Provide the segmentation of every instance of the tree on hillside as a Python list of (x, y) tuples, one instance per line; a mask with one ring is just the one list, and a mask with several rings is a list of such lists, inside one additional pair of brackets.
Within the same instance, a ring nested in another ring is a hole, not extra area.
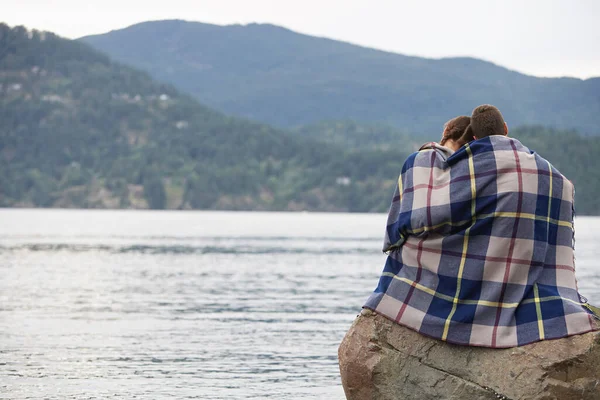
[(143, 185), (144, 187), (144, 196), (148, 204), (151, 209), (164, 209), (166, 206), (166, 192), (163, 183), (159, 174), (153, 171), (145, 176)]

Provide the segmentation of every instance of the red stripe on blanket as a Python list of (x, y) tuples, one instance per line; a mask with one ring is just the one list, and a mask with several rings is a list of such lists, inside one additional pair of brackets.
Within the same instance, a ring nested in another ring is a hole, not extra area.
[[(511, 258), (510, 262), (513, 264), (518, 264), (533, 267), (543, 266), (546, 267), (564, 270), (575, 271), (575, 270), (572, 266), (559, 264), (560, 265), (547, 265), (542, 262), (516, 258)], [(498, 262), (508, 262), (508, 258), (504, 257), (497, 257), (467, 253), (465, 258), (483, 261)], [(422, 246), (421, 251), (429, 253), (451, 256), (461, 258), (462, 254), (461, 252), (446, 250), (435, 249)], [(406, 241), (402, 246), (417, 250), (418, 246)]]
[[(520, 219), (519, 218), (515, 218), (506, 264), (504, 277), (499, 300), (499, 303), (503, 303), (506, 289), (508, 282), (514, 249), (517, 236), (518, 227)], [(521, 212), (523, 199), (523, 179), (521, 171), (521, 165), (517, 149), (513, 141), (510, 142), (512, 148), (516, 164), (516, 170), (518, 181), (518, 196), (516, 212), (518, 216)], [(498, 307), (497, 309), (495, 322), (492, 337), (492, 347), (496, 346), (498, 326), (501, 314), (502, 308)]]
[[(423, 243), (427, 237), (425, 235), (419, 242), (417, 252), (417, 271), (415, 279), (412, 283), (406, 298), (403, 304), (396, 317), (396, 321), (400, 321), (406, 309), (407, 305), (410, 301), (414, 292), (416, 285), (420, 281), (422, 273), (422, 265), (421, 260), (423, 247)], [(429, 188), (427, 194), (427, 221), (430, 226), (432, 224), (431, 209), (431, 189), (433, 181), (434, 176), (433, 175), (435, 159), (436, 154), (432, 152), (431, 159), (431, 164), (429, 180)]]
[[(551, 174), (548, 172), (543, 170), (524, 168), (519, 171), (515, 168), (503, 168), (496, 171), (490, 171), (481, 173), (477, 173), (474, 175), (476, 179), (479, 178), (494, 175), (501, 173), (516, 173), (520, 172), (523, 174), (525, 173), (533, 175), (545, 175), (549, 176)], [(467, 181), (471, 179), (470, 175), (465, 175), (454, 178), (450, 181), (437, 185), (419, 184), (412, 187), (404, 190), (407, 193), (409, 193), (419, 189), (429, 188), (434, 190), (441, 189), (453, 183), (461, 181)]]

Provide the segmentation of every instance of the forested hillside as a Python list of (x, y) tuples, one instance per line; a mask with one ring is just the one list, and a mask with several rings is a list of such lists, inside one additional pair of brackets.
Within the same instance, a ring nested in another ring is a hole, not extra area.
[[(360, 124), (349, 120), (324, 122), (287, 131), (223, 115), (206, 107), (170, 86), (156, 82), (145, 73), (112, 61), (105, 55), (80, 42), (63, 39), (54, 35), (0, 24), (0, 207), (153, 208), (188, 209), (356, 211), (386, 211), (397, 175), (406, 156), (425, 140), (385, 124)], [(597, 155), (600, 150), (600, 138), (580, 136), (573, 132), (531, 127), (511, 130), (511, 134), (550, 160), (576, 184), (578, 214), (599, 214), (600, 172)], [(438, 139), (442, 128), (441, 124), (427, 139)]]
[(201, 105), (167, 85), (157, 83), (144, 73), (114, 62), (81, 42), (66, 40), (51, 34), (0, 25), (0, 206), (82, 207), (111, 208), (186, 208), (209, 209), (364, 211), (385, 210), (399, 165), (410, 150), (402, 146), (383, 152), (340, 151), (335, 147), (312, 142), (263, 125), (225, 116)]
[(438, 126), (438, 131), (423, 137), (412, 135), (398, 128), (388, 125), (380, 123), (376, 124), (363, 124), (350, 120), (345, 120), (341, 121), (323, 121), (313, 124), (306, 125), (295, 128), (291, 130), (295, 136), (314, 140), (335, 145), (345, 149), (365, 150), (366, 149), (375, 150), (379, 149), (383, 150), (393, 148), (399, 145), (404, 146), (408, 146), (413, 149), (418, 149), (425, 139), (432, 140), (439, 140), (443, 129), (443, 125)]
[[(600, 152), (600, 136), (582, 136), (573, 131), (558, 130), (540, 126), (526, 126), (510, 129), (509, 136), (516, 138), (531, 149), (549, 160), (568, 178), (573, 181), (576, 187), (576, 209), (579, 214), (594, 215), (600, 215), (600, 160), (597, 156)], [(416, 136), (408, 134), (400, 129), (380, 124), (368, 125), (360, 124), (350, 121), (328, 121), (309, 126), (302, 127), (293, 131), (296, 135), (307, 137), (326, 143), (335, 144), (346, 149), (357, 151), (368, 149), (372, 151), (378, 149), (388, 151), (395, 148), (405, 148), (416, 149), (422, 144), (423, 140)], [(438, 132), (428, 137), (429, 140), (440, 140), (442, 127), (440, 127)]]
[[(160, 81), (169, 82), (204, 103), (227, 113), (286, 127), (311, 124), (324, 120), (351, 120), (373, 123), (385, 123), (415, 134), (428, 135), (438, 132), (441, 125), (452, 116), (470, 113), (478, 104), (489, 103), (499, 106), (510, 126), (538, 124), (563, 129), (575, 129), (585, 134), (597, 134), (600, 123), (600, 78), (583, 80), (569, 78), (553, 79), (527, 76), (484, 61), (468, 58), (429, 59), (384, 52), (336, 41), (299, 34), (277, 26), (256, 24), (224, 26), (174, 20), (147, 22), (104, 34), (81, 39), (118, 60), (145, 70)], [(405, 36), (397, 40), (411, 40)]]

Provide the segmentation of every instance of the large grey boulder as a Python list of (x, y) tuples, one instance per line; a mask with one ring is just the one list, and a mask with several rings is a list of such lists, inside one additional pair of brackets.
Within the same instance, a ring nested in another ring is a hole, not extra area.
[(600, 333), (596, 332), (555, 340), (543, 341), (525, 346), (507, 349), (494, 349), (459, 346), (428, 338), (368, 310), (363, 310), (346, 335), (339, 348), (339, 361), (343, 386), (348, 400), (426, 400), (430, 399), (483, 400), (501, 399), (522, 400), (600, 400)]

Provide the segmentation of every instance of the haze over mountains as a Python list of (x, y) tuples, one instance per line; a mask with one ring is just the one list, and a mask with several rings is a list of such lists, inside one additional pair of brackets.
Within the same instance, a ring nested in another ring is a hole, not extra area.
[[(337, 41), (299, 34), (277, 26), (260, 24), (221, 26), (176, 20), (141, 23), (124, 29), (80, 39), (120, 61), (147, 71), (154, 77), (193, 95), (202, 102), (224, 112), (284, 127), (308, 124), (326, 120), (352, 119), (361, 122), (386, 123), (410, 132), (436, 137), (442, 124), (453, 116), (469, 113), (478, 104), (489, 103), (499, 106), (510, 126), (537, 124), (568, 129), (574, 128), (585, 134), (598, 134), (600, 122), (600, 78), (584, 80), (569, 78), (552, 79), (527, 76), (490, 63), (470, 58), (428, 59), (384, 52)], [(397, 40), (411, 40), (407, 37)]]

